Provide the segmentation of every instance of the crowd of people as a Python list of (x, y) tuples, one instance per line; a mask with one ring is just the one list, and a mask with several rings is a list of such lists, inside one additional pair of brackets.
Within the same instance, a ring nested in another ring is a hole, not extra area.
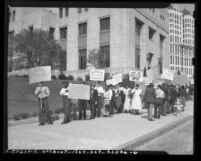
[[(167, 84), (158, 85), (155, 88), (153, 82), (147, 86), (145, 90), (140, 89), (139, 84), (127, 85), (123, 85), (123, 83), (113, 86), (114, 85), (105, 86), (105, 88), (102, 87), (98, 81), (95, 85), (90, 85), (90, 100), (77, 100), (68, 98), (69, 90), (69, 84), (67, 81), (63, 83), (64, 87), (61, 89), (60, 94), (63, 98), (64, 118), (61, 124), (65, 124), (71, 122), (71, 111), (73, 110), (73, 114), (74, 119), (77, 119), (76, 108), (76, 104), (78, 104), (79, 116), (78, 120), (87, 119), (86, 109), (89, 104), (90, 108), (90, 119), (93, 119), (97, 117), (110, 117), (116, 114), (121, 113), (130, 113), (134, 115), (139, 115), (142, 113), (142, 109), (146, 107), (148, 115), (148, 120), (152, 121), (155, 119), (160, 119), (161, 115), (165, 116), (168, 114), (174, 113), (179, 116), (185, 109), (186, 104), (186, 100), (191, 100), (193, 95), (193, 90), (194, 90), (192, 85), (188, 86), (171, 85)], [(41, 82), (39, 87), (36, 88), (35, 94), (38, 98), (39, 106), (39, 125), (44, 125), (45, 123), (52, 124), (48, 104), (48, 97), (50, 94), (48, 87), (43, 85), (43, 82)]]

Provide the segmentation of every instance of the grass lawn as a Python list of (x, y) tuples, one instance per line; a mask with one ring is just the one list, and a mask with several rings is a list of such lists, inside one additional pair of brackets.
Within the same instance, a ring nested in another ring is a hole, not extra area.
[[(34, 111), (35, 112), (38, 113), (38, 108), (37, 97), (34, 96), (35, 89), (38, 85), (38, 83), (33, 84), (29, 84), (29, 80), (28, 78), (24, 78), (8, 77), (8, 119), (14, 118), (13, 117), (14, 114), (23, 113), (28, 113), (32, 115)], [(62, 98), (59, 94), (60, 91), (63, 86), (62, 83), (64, 81), (60, 80), (51, 80), (53, 81), (45, 82), (45, 83), (49, 88), (50, 89), (49, 106), (50, 110), (54, 111), (55, 109), (63, 107), (62, 106)]]

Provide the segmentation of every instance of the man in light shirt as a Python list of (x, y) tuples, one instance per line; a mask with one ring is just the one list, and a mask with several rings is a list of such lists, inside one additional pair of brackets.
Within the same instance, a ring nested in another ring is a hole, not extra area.
[(162, 110), (163, 100), (165, 97), (164, 91), (162, 90), (162, 86), (160, 85), (158, 85), (155, 92), (155, 101), (154, 114), (154, 118), (156, 118), (160, 119), (160, 115), (162, 114)]
[(39, 88), (38, 86), (35, 91), (35, 95), (38, 97), (39, 111), (39, 126), (42, 125), (46, 124), (44, 123), (52, 124), (52, 121), (50, 115), (48, 101), (48, 97), (50, 94), (49, 88), (47, 86), (43, 86), (43, 82), (40, 82), (39, 84)]
[(70, 122), (70, 111), (71, 113), (70, 108), (70, 102), (68, 97), (69, 91), (69, 89), (68, 82), (63, 82), (64, 87), (61, 89), (60, 94), (62, 97), (63, 95), (63, 102), (64, 114), (64, 118), (62, 123), (60, 124), (65, 124), (69, 122)]
[(95, 90), (96, 89), (98, 93), (98, 102), (97, 109), (98, 107), (97, 116), (98, 117), (102, 116), (101, 115), (101, 111), (103, 108), (103, 104), (104, 90), (102, 86), (100, 86), (100, 83), (97, 83)]

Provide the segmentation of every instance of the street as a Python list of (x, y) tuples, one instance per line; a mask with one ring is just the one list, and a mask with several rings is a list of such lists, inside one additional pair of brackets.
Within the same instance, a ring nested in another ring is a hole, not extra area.
[(145, 151), (143, 150), (160, 151), (165, 151), (169, 154), (173, 154), (178, 155), (180, 154), (191, 155), (193, 154), (193, 118), (182, 125), (179, 126), (175, 128), (169, 132), (152, 140), (144, 145), (143, 145), (135, 150), (140, 150)]

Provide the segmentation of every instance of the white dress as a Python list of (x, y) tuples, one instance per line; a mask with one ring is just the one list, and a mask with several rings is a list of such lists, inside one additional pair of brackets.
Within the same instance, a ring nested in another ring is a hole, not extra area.
[(129, 96), (130, 92), (130, 89), (129, 88), (124, 90), (125, 98), (124, 107), (124, 111), (125, 111), (128, 110), (126, 111), (130, 110), (130, 104), (131, 100)]
[(141, 99), (140, 94), (142, 94), (142, 90), (138, 88), (139, 89), (132, 89), (131, 93), (134, 93), (133, 96), (131, 104), (131, 109), (137, 110), (141, 110), (142, 108), (142, 103)]

